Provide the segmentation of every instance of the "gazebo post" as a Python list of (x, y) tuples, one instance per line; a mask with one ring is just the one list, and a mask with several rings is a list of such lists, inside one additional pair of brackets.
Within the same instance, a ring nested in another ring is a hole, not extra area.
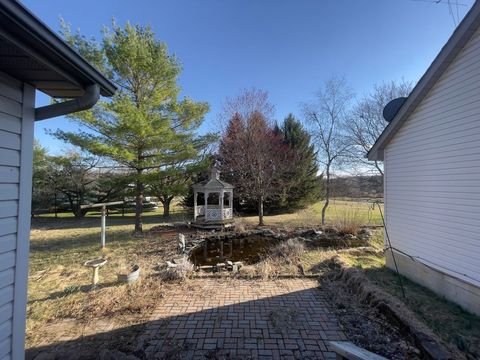
[(208, 202), (209, 192), (204, 192), (204, 218), (206, 222), (207, 220), (207, 208)]
[(197, 198), (198, 194), (196, 190), (194, 190), (194, 222), (196, 221), (197, 215)]
[(224, 208), (224, 189), (220, 190), (219, 198), (220, 214), (220, 219), (223, 220), (224, 218), (223, 210)]

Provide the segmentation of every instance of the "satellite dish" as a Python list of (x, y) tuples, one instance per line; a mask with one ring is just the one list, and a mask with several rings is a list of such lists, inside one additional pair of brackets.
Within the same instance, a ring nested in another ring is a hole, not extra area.
[(384, 107), (383, 112), (383, 116), (386, 121), (390, 123), (398, 112), (406, 100), (408, 98), (404, 97), (400, 97), (393, 100), (392, 100)]

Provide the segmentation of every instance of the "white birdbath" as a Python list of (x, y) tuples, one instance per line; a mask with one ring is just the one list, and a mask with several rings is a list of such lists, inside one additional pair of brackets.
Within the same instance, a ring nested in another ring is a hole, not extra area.
[(84, 266), (89, 267), (93, 269), (92, 278), (92, 288), (95, 288), (99, 280), (99, 274), (98, 276), (99, 270), (98, 272), (99, 268), (107, 263), (107, 259), (95, 259), (93, 260), (85, 261)]

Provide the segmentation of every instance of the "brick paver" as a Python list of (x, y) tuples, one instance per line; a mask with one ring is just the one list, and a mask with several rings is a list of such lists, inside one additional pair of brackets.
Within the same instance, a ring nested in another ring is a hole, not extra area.
[(335, 354), (328, 351), (328, 340), (342, 340), (346, 338), (339, 329), (337, 321), (327, 308), (323, 293), (318, 287), (318, 282), (310, 279), (294, 279), (267, 281), (228, 279), (197, 279), (192, 281), (187, 290), (180, 290), (165, 297), (154, 312), (142, 337), (145, 343), (147, 358), (153, 359), (335, 359)]

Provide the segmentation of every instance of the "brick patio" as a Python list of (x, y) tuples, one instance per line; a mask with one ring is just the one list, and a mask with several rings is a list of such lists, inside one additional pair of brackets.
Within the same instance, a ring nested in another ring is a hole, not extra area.
[(148, 359), (335, 359), (335, 354), (328, 351), (328, 340), (342, 340), (346, 338), (339, 329), (336, 319), (328, 310), (322, 291), (318, 287), (318, 282), (312, 279), (293, 279), (269, 281), (225, 279), (197, 279), (192, 281), (189, 289), (167, 295), (153, 314), (141, 338), (145, 341), (146, 352)]

